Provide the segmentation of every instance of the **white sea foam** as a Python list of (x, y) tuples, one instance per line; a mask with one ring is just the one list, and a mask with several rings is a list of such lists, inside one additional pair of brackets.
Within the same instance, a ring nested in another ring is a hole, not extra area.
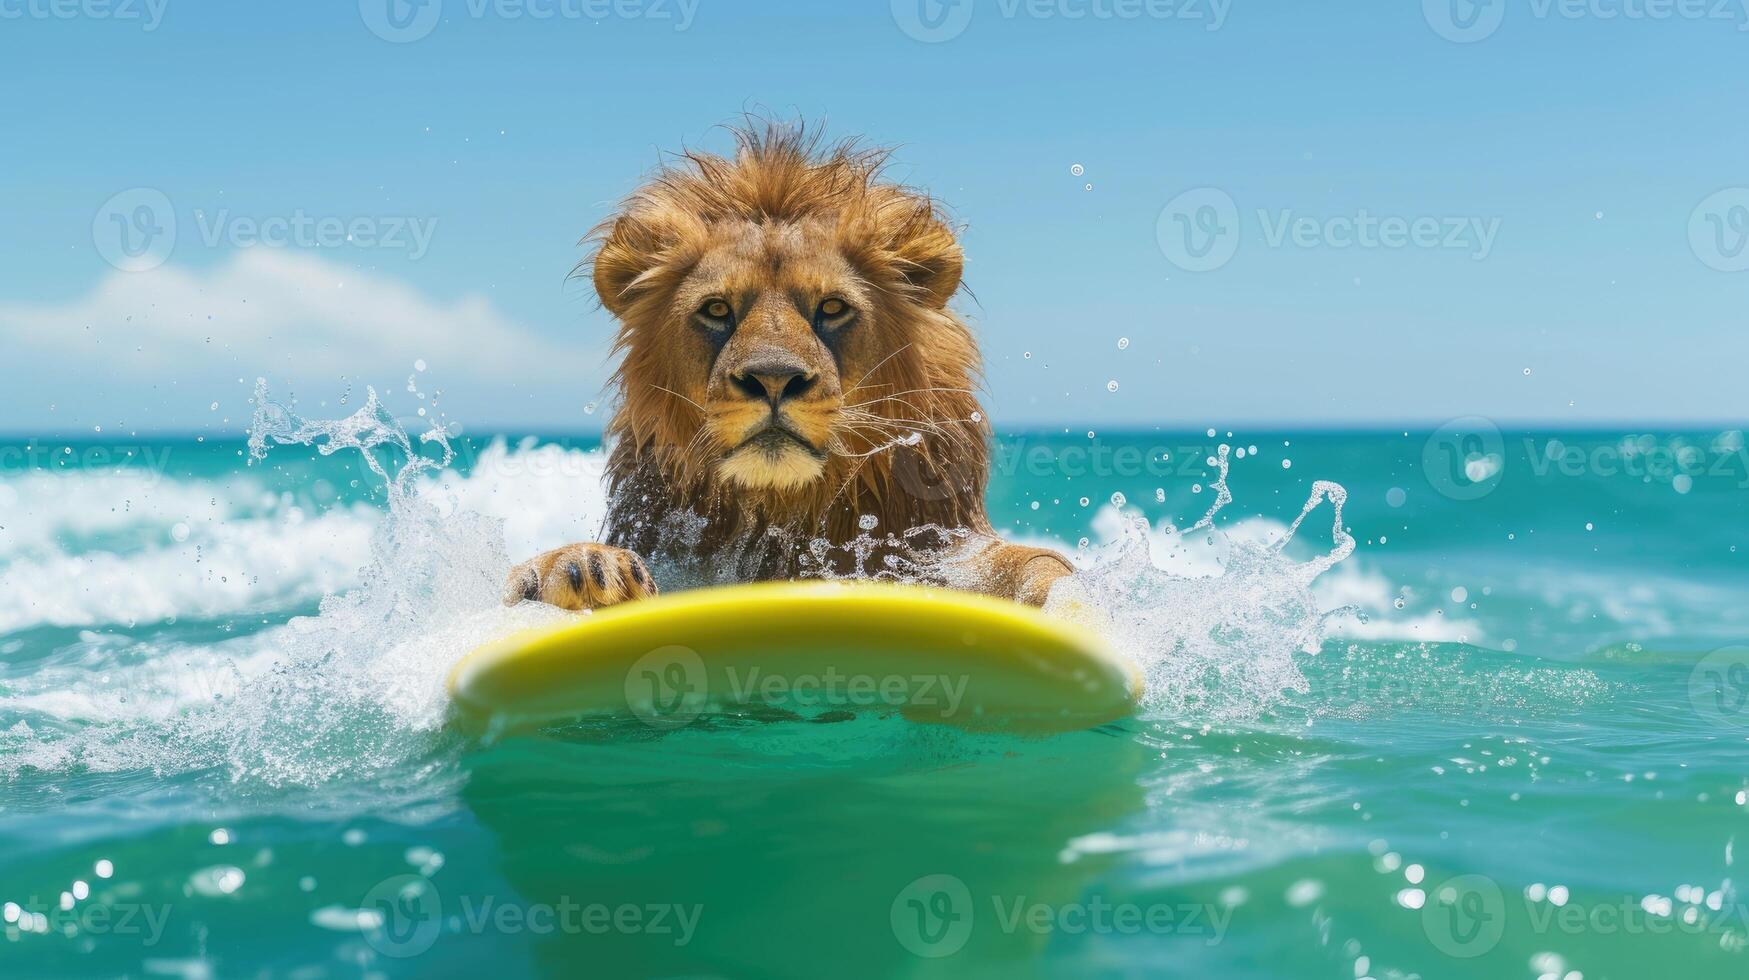
[[(157, 515), (147, 517), (147, 543), (128, 542), (131, 547), (69, 548), (43, 541), (0, 565), (0, 634), (41, 625), (71, 627), (133, 624), (188, 618), (205, 619), (291, 607), (350, 586), (368, 555), (369, 537), (378, 512), (364, 506), (334, 510), (311, 519), (295, 508), (249, 517), (237, 517), (213, 495), (194, 508), (166, 510), (187, 533), (181, 542), (168, 529), (157, 531)], [(195, 488), (175, 487), (174, 496)], [(21, 508), (29, 521), (30, 503)]]
[(371, 396), (356, 414), (338, 422), (307, 422), (262, 397), (252, 447), (259, 458), (274, 440), (336, 452), (388, 446), (399, 452), (399, 471), (382, 473), (392, 508), (388, 514), (360, 505), (309, 518), (277, 505), (262, 505), (255, 475), (240, 477), (206, 512), (189, 512), (190, 487), (178, 488), (148, 521), (190, 523), (186, 541), (116, 553), (48, 553), (10, 562), (0, 579), (19, 590), (0, 606), (6, 630), (39, 623), (74, 625), (162, 619), (285, 605), (310, 594), (325, 595), (318, 614), (226, 643), (161, 649), (97, 631), (84, 635), (76, 656), (57, 657), (10, 685), (0, 711), (24, 719), (0, 734), (0, 776), (32, 769), (219, 771), (236, 781), (268, 785), (314, 785), (340, 778), (366, 779), (427, 753), (442, 739), (446, 673), (468, 650), (510, 631), (575, 615), (548, 607), (500, 605), (509, 561), (500, 514), (520, 515), (568, 500), (567, 516), (520, 520), (517, 534), (527, 540), (571, 533), (571, 523), (602, 513), (598, 460), (554, 447), (491, 448), (470, 478), (439, 472)]

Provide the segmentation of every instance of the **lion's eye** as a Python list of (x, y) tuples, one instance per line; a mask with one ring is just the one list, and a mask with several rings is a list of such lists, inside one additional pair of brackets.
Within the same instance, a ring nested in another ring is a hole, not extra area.
[(818, 308), (818, 317), (823, 320), (835, 320), (843, 317), (850, 312), (850, 307), (845, 301), (839, 298), (833, 297), (822, 301)]
[(701, 308), (699, 313), (707, 319), (722, 324), (726, 324), (732, 316), (732, 308), (725, 300), (719, 299), (708, 300)]

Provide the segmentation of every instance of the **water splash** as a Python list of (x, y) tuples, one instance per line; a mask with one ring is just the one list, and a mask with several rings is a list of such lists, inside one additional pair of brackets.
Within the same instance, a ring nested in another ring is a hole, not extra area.
[[(1111, 541), (1091, 557), (1090, 564), (1054, 587), (1046, 609), (1098, 629), (1117, 649), (1137, 659), (1146, 678), (1145, 713), (1151, 718), (1225, 720), (1255, 717), (1290, 692), (1305, 692), (1308, 686), (1295, 657), (1320, 651), (1330, 619), (1352, 609), (1321, 610), (1311, 590), (1312, 581), (1354, 552), (1355, 542), (1342, 523), (1347, 490), (1334, 483), (1319, 480), (1293, 524), (1271, 541), (1218, 530), (1215, 518), (1233, 499), (1229, 486), (1229, 446), (1218, 449), (1214, 503), (1200, 520), (1184, 531), (1168, 525), (1156, 532), (1144, 517), (1120, 512)], [(1327, 500), (1332, 508), (1332, 549), (1308, 561), (1295, 561), (1284, 552), (1307, 517)], [(1195, 574), (1189, 569), (1213, 554), (1219, 574)]]
[(446, 672), (471, 648), (515, 630), (574, 615), (541, 605), (501, 606), (502, 585), (510, 564), (501, 521), (458, 506), (444, 514), (431, 500), (444, 498), (435, 482), (455, 456), (441, 428), (412, 439), (370, 390), (360, 410), (337, 421), (307, 421), (270, 397), (264, 384), (258, 384), (248, 450), (253, 465), (264, 465), (271, 445), (309, 445), (326, 455), (355, 449), (383, 483), (389, 506), (372, 533), (368, 563), (357, 575), (357, 588), (322, 599), (318, 613), (219, 646), (197, 666), (202, 678), (222, 678), (223, 684), (194, 683), (154, 664), (151, 689), (195, 687), (200, 698), (178, 698), (168, 710), (132, 711), (71, 726), (66, 712), (55, 712), (39, 731), (28, 725), (4, 734), (13, 749), (0, 758), (0, 777), (27, 769), (212, 773), (248, 787), (297, 787), (349, 782), (369, 787), (378, 797), (399, 787), (420, 797), (437, 791), (418, 776), (438, 770), (419, 762), (457, 743), (444, 729)]

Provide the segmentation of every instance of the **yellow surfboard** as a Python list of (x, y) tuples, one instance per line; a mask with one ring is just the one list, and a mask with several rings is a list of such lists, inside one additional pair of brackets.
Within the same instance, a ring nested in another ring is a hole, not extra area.
[(460, 720), (497, 729), (556, 723), (591, 716), (628, 714), (659, 730), (684, 727), (704, 715), (774, 705), (812, 717), (824, 712), (875, 711), (978, 730), (1048, 733), (1091, 727), (1131, 715), (1142, 692), (1141, 676), (1132, 662), (1110, 650), (1092, 633), (1019, 604), (953, 590), (875, 583), (795, 582), (709, 588), (633, 602), (578, 616), (576, 621), (515, 635), (476, 649), (453, 668), (447, 684)]

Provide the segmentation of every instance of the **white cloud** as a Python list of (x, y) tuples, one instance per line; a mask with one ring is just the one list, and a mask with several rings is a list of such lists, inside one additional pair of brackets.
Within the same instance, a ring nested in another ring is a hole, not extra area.
[[(0, 335), (9, 349), (22, 344), (28, 370), (45, 372), (86, 399), (102, 396), (93, 383), (105, 376), (182, 388), (193, 402), (215, 383), (233, 385), (239, 376), (339, 390), (344, 377), (384, 387), (405, 380), (417, 358), (427, 361), (433, 373), (424, 379), (470, 402), (485, 389), (540, 395), (539, 389), (563, 386), (554, 397), (576, 402), (576, 392), (599, 390), (607, 374), (605, 337), (548, 339), (499, 311), (484, 297), (473, 293), (445, 305), (396, 278), (354, 269), (305, 252), (261, 247), (240, 250), (225, 264), (200, 272), (169, 265), (141, 273), (114, 272), (86, 296), (62, 305), (0, 303)], [(137, 387), (117, 407), (141, 402)], [(187, 409), (178, 397), (169, 414)], [(210, 394), (231, 396), (234, 386)]]

